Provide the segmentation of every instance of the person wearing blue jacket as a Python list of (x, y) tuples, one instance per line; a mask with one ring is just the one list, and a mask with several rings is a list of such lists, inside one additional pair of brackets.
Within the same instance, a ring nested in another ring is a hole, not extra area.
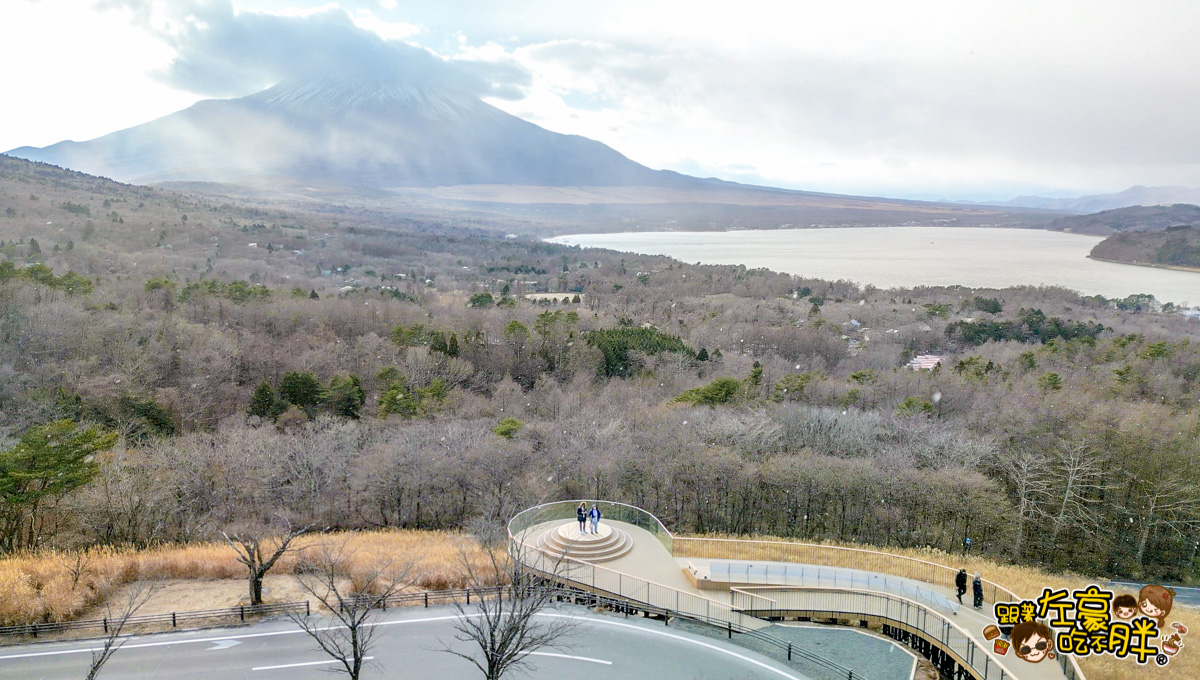
[(596, 504), (594, 504), (588, 514), (590, 521), (592, 534), (598, 534), (598, 526), (601, 516), (601, 512)]

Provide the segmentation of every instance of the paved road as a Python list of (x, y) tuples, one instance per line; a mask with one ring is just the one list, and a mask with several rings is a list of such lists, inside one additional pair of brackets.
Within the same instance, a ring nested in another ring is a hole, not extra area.
[[(538, 655), (532, 679), (602, 680), (652, 677), (663, 680), (744, 680), (748, 678), (773, 678), (777, 680), (807, 680), (806, 676), (744, 647), (678, 630), (650, 620), (595, 614), (584, 607), (562, 606), (546, 610), (545, 615), (579, 619), (581, 626), (569, 650), (545, 650), (552, 655)], [(304, 678), (329, 678), (330, 665), (311, 640), (287, 620), (276, 620), (245, 628), (197, 631), (135, 637), (114, 655), (100, 676), (104, 680), (196, 679), (300, 680)], [(373, 664), (363, 678), (406, 678), (473, 679), (481, 675), (469, 662), (437, 650), (447, 641), (458, 649), (468, 649), (467, 645), (453, 641), (453, 608), (391, 610), (378, 624)], [(0, 679), (40, 680), (84, 678), (93, 644), (76, 641), (0, 648)]]
[[(1159, 585), (1167, 585), (1176, 591), (1176, 602), (1186, 605), (1195, 606), (1200, 606), (1200, 588), (1179, 586), (1166, 584), (1156, 584)], [(1108, 586), (1119, 589), (1137, 591), (1147, 584), (1118, 581), (1111, 581)]]

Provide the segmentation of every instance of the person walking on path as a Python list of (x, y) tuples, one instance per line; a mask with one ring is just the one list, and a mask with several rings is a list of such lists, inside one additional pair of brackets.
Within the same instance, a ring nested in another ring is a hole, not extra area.
[(601, 516), (601, 512), (599, 509), (597, 504), (593, 504), (592, 508), (588, 514), (588, 518), (590, 519), (591, 529), (591, 534), (598, 534), (598, 526)]
[(957, 572), (955, 582), (957, 598), (960, 604), (963, 604), (962, 597), (966, 592), (967, 588), (967, 573), (964, 567)]
[(580, 534), (586, 533), (587, 511), (586, 502), (581, 502), (577, 509), (577, 521), (579, 522)]
[(984, 597), (982, 579), (980, 573), (976, 572), (974, 575), (973, 586), (973, 603), (976, 610), (982, 609), (983, 601)]

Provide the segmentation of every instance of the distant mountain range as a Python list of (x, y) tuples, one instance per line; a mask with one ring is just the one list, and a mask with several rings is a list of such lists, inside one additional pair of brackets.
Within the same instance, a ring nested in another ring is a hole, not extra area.
[(1155, 187), (1135, 186), (1118, 193), (1090, 195), (1072, 198), (1050, 198), (1038, 196), (1022, 196), (995, 205), (1014, 207), (1033, 208), (1079, 213), (1090, 213), (1134, 206), (1172, 205), (1185, 203), (1200, 204), (1200, 188), (1175, 187), (1171, 186)]
[(580, 136), (554, 133), (488, 105), (475, 96), (433, 82), (365, 75), (326, 75), (290, 81), (240, 99), (202, 101), (182, 111), (86, 142), (66, 141), (42, 148), (20, 147), (6, 153), (132, 183), (149, 183), (176, 180), (230, 182), (279, 177), (326, 183), (375, 187), (427, 187), (453, 185), (500, 184), (555, 186), (687, 186), (699, 180), (668, 171), (656, 171), (632, 161), (606, 145)]
[(201, 193), (301, 201), (319, 200), (371, 209), (424, 210), (482, 223), (502, 221), (535, 232), (619, 231), (668, 229), (701, 230), (938, 224), (949, 226), (1042, 227), (1058, 214), (1037, 209), (963, 205), (820, 193), (751, 186), (651, 169), (592, 139), (552, 132), (504, 112), (451, 84), (405, 73), (368, 71), (293, 79), (240, 99), (202, 101), (171, 115), (89, 141), (66, 141), (40, 148), (20, 147), (6, 154), (136, 184), (166, 184)]

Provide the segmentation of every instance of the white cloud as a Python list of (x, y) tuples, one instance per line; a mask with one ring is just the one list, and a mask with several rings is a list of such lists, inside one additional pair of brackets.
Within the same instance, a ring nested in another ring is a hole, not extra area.
[[(413, 24), (401, 22), (389, 22), (377, 16), (369, 10), (359, 9), (353, 14), (352, 19), (355, 25), (365, 30), (369, 30), (385, 40), (404, 40), (420, 33), (422, 28)], [(393, 0), (392, 4), (394, 9), (395, 4)]]
[(164, 87), (149, 76), (146, 69), (166, 66), (173, 52), (165, 45), (130, 24), (131, 11), (95, 13), (86, 1), (46, 3), (15, 1), (0, 5), (0, 24), (9, 27), (0, 43), (0, 63), (5, 65), (0, 76), (6, 103), (0, 110), (0, 152), (21, 145), (46, 145), (66, 139), (86, 140), (185, 108), (196, 100), (194, 96)]
[(1192, 73), (1200, 58), (1200, 3), (1182, 0), (1135, 4), (1110, 0), (986, 3), (934, 0), (916, 5), (885, 0), (778, 2), (763, 0), (617, 0), (568, 6), (548, 0), (400, 4), (392, 0), (244, 0), (230, 17), (217, 12), (228, 0), (103, 0), (121, 11), (95, 13), (89, 0), (73, 0), (76, 12), (21, 0), (0, 3), (0, 24), (23, 27), (0, 42), (0, 60), (23, 68), (5, 70), (4, 84), (37, 104), (1, 112), (0, 148), (91, 136), (159, 116), (196, 98), (153, 82), (146, 71), (168, 72), (174, 85), (223, 94), (244, 93), (311, 59), (370, 60), (367, 43), (417, 44), (449, 61), (458, 77), (474, 79), (497, 106), (555, 130), (593, 137), (648, 165), (829, 191), (976, 195), (1047, 188), (1112, 191), (1135, 183), (1200, 185), (1200, 130), (1190, 113), (1200, 107), (1200, 82)]

